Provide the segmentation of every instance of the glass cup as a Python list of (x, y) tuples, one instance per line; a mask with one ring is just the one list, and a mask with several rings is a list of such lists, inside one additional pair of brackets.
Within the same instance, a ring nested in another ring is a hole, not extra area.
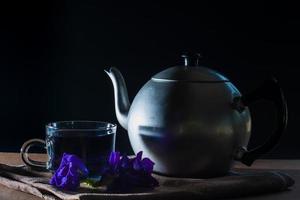
[[(78, 156), (85, 164), (90, 172), (90, 176), (100, 175), (102, 169), (105, 165), (110, 152), (115, 150), (115, 141), (117, 125), (111, 123), (96, 121), (63, 121), (59, 122), (54, 122), (46, 125), (46, 140), (36, 139), (32, 139), (25, 142), (21, 149), (21, 156), (23, 161), (27, 166), (35, 168), (43, 168), (52, 171), (56, 170), (59, 166), (63, 153), (74, 154)], [(41, 146), (47, 149), (48, 161), (46, 162), (37, 161), (30, 159), (28, 151), (33, 146)]]

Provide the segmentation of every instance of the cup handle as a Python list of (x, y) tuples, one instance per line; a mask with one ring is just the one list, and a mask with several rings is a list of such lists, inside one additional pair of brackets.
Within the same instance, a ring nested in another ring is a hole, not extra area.
[(39, 146), (43, 148), (45, 148), (46, 144), (44, 140), (38, 139), (31, 139), (27, 141), (22, 145), (22, 146), (20, 151), (21, 157), (24, 163), (28, 166), (34, 168), (42, 168), (46, 169), (46, 162), (37, 161), (30, 159), (29, 155), (28, 154), (29, 149), (33, 146)]

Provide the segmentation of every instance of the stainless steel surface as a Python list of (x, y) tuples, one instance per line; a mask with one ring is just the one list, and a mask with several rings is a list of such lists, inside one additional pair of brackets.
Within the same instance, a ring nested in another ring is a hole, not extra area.
[[(135, 154), (139, 151), (144, 151), (144, 155), (150, 158), (156, 163), (154, 170), (163, 174), (180, 176), (209, 177), (224, 175), (231, 167), (232, 161), (240, 149), (246, 148), (250, 136), (251, 122), (250, 114), (247, 108), (241, 113), (231, 107), (233, 98), (241, 95), (239, 91), (224, 77), (207, 68), (197, 67), (193, 67), (190, 72), (185, 73), (185, 67), (172, 67), (156, 75), (143, 86), (134, 99), (130, 109), (125, 83), (121, 74), (116, 68), (112, 68), (107, 72), (113, 83), (115, 91), (115, 105), (117, 118), (122, 126), (128, 130), (129, 138)], [(191, 72), (198, 72), (198, 77)]]
[(134, 100), (131, 107), (128, 119), (128, 131), (131, 144), (135, 152), (142, 150), (156, 163), (154, 170), (164, 174), (180, 176), (192, 176), (207, 177), (223, 175), (229, 170), (232, 160), (237, 150), (241, 147), (247, 146), (250, 133), (251, 122), (249, 112), (244, 112), (240, 114), (231, 108), (230, 103), (233, 97), (241, 94), (229, 83), (216, 83), (212, 84), (206, 83), (180, 83), (160, 82), (151, 80), (143, 87)]
[(123, 77), (119, 71), (115, 68), (112, 68), (108, 71), (105, 70), (106, 73), (110, 78), (113, 84), (114, 89), (115, 103), (115, 110), (118, 121), (123, 128), (127, 129), (127, 118), (130, 106), (130, 105), (128, 97), (127, 88)]
[(152, 80), (176, 81), (195, 82), (224, 82), (228, 81), (228, 79), (215, 71), (205, 67), (195, 66), (174, 66), (176, 67), (171, 67), (158, 73), (152, 77)]

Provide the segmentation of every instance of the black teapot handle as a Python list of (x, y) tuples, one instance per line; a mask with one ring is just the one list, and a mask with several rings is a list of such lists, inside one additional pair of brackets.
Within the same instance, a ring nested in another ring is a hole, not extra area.
[(271, 78), (263, 83), (261, 86), (251, 93), (244, 95), (241, 97), (236, 97), (234, 100), (235, 104), (238, 105), (239, 111), (242, 112), (245, 107), (252, 103), (262, 99), (267, 100), (273, 102), (276, 108), (277, 112), (277, 126), (275, 130), (265, 143), (251, 150), (242, 149), (237, 155), (237, 159), (248, 166), (249, 166), (257, 159), (264, 154), (270, 151), (279, 141), (282, 135), (285, 130), (287, 124), (288, 114), (287, 104), (281, 88), (278, 83), (278, 82), (275, 78)]

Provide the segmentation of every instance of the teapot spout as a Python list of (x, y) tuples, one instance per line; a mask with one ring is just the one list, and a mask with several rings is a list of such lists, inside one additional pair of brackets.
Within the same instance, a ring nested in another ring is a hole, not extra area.
[(113, 84), (114, 90), (115, 107), (115, 111), (117, 119), (121, 126), (127, 130), (128, 125), (127, 121), (129, 109), (130, 109), (130, 105), (128, 97), (128, 94), (125, 82), (123, 77), (121, 73), (117, 68), (111, 67), (108, 71), (104, 70), (106, 73), (110, 78)]

